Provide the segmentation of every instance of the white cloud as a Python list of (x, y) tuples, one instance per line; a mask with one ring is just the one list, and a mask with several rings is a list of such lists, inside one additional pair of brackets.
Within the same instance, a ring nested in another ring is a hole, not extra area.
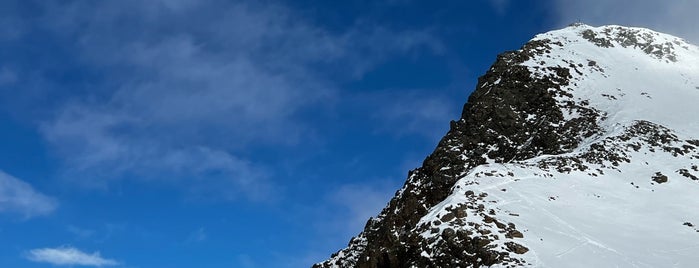
[(59, 247), (57, 248), (47, 248), (33, 249), (27, 252), (27, 259), (36, 262), (48, 263), (53, 265), (78, 266), (93, 266), (97, 267), (106, 266), (111, 266), (120, 265), (117, 261), (110, 259), (103, 258), (99, 252), (90, 253), (86, 253), (73, 247)]
[(0, 172), (0, 212), (13, 212), (21, 214), (26, 217), (30, 217), (49, 214), (56, 209), (57, 203), (54, 199), (36, 191), (32, 186), (27, 183), (1, 171)]
[(69, 40), (76, 40), (74, 49), (80, 62), (96, 70), (102, 70), (110, 77), (86, 95), (77, 96), (61, 105), (40, 127), (44, 136), (66, 162), (71, 175), (96, 184), (104, 183), (104, 178), (116, 178), (134, 174), (138, 177), (198, 178), (216, 174), (231, 184), (223, 189), (238, 188), (236, 194), (262, 191), (270, 188), (266, 179), (266, 167), (246, 160), (242, 152), (258, 146), (278, 146), (293, 145), (313, 132), (300, 114), (338, 97), (333, 80), (358, 78), (389, 56), (421, 50), (440, 52), (441, 45), (425, 32), (398, 32), (367, 23), (359, 23), (343, 32), (330, 32), (284, 7), (271, 4), (218, 2), (206, 4), (196, 1), (128, 1), (113, 2), (74, 1), (67, 5), (46, 4), (49, 16), (40, 21), (50, 22), (49, 29)]
[(553, 0), (554, 8), (557, 13), (557, 18), (561, 26), (575, 22), (579, 20), (585, 23), (594, 25), (611, 24), (644, 27), (671, 34), (684, 38), (699, 45), (699, 28), (695, 27), (699, 24), (699, 17), (696, 13), (699, 8), (699, 1), (691, 0), (618, 0), (614, 1), (602, 0), (579, 1), (571, 0)]

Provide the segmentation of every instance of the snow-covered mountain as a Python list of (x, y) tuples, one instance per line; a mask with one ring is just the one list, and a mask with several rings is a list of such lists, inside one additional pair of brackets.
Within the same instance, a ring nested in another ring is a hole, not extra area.
[(465, 106), (460, 120), (451, 122), (450, 130), (420, 168), (411, 171), (405, 184), (377, 217), (369, 220), (363, 232), (352, 239), (347, 247), (314, 267), (518, 267), (696, 267), (699, 263), (699, 48), (679, 38), (645, 29), (615, 26), (593, 27), (577, 23), (567, 28), (538, 35), (519, 50), (503, 53), (480, 80)]

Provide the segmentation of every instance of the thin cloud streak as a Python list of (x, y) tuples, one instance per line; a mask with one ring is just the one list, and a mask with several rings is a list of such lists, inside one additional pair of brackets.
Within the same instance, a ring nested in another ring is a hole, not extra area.
[(120, 264), (116, 260), (108, 259), (101, 256), (100, 252), (86, 253), (73, 247), (59, 247), (57, 248), (46, 248), (32, 249), (26, 253), (26, 258), (31, 261), (35, 262), (46, 263), (59, 266), (76, 266), (74, 265), (99, 267), (106, 266), (114, 266)]
[(11, 212), (20, 214), (27, 218), (36, 216), (47, 215), (54, 211), (58, 205), (54, 199), (36, 191), (31, 185), (10, 175), (0, 171), (0, 212)]

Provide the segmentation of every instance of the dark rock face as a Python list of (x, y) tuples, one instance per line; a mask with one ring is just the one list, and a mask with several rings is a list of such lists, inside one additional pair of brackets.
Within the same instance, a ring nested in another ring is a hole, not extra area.
[(634, 47), (639, 48), (649, 55), (658, 59), (665, 59), (669, 61), (676, 62), (677, 60), (677, 55), (673, 52), (676, 46), (682, 45), (679, 41), (675, 42), (668, 42), (661, 44), (654, 44), (655, 36), (651, 33), (643, 33), (638, 29), (619, 27), (613, 28), (606, 28), (600, 35), (591, 30), (584, 31), (582, 35), (584, 38), (598, 46), (607, 48), (616, 46), (613, 44), (616, 43), (623, 47)]
[[(485, 75), (479, 78), (477, 88), (465, 104), (460, 121), (451, 121), (450, 130), (442, 139), (433, 153), (424, 160), (422, 167), (411, 171), (406, 182), (376, 219), (370, 219), (362, 233), (351, 240), (347, 248), (337, 253), (328, 261), (314, 265), (314, 267), (477, 267), (497, 264), (508, 265), (522, 264), (515, 255), (527, 252), (527, 248), (513, 242), (507, 244), (508, 251), (496, 251), (491, 244), (494, 234), (447, 229), (442, 232), (439, 241), (428, 241), (419, 234), (417, 224), (429, 209), (446, 198), (457, 180), (469, 170), (488, 161), (493, 161), (502, 163), (527, 159), (543, 154), (561, 154), (576, 148), (582, 139), (597, 134), (600, 130), (597, 122), (603, 115), (587, 106), (585, 102), (568, 101), (562, 106), (554, 98), (572, 97), (564, 88), (570, 83), (572, 67), (541, 67), (548, 75), (534, 75), (526, 66), (520, 65), (534, 56), (549, 53), (552, 46), (563, 46), (545, 39), (529, 42), (519, 50), (501, 54)], [(524, 236), (515, 227), (496, 222), (511, 239)], [(455, 207), (453, 213), (443, 216), (442, 221), (458, 220), (469, 212)], [(565, 121), (563, 112), (574, 111), (581, 116)], [(497, 221), (482, 210), (483, 215)], [(472, 206), (477, 209), (476, 197)], [(426, 259), (425, 252), (432, 256)]]
[(507, 242), (506, 245), (507, 247), (517, 254), (522, 254), (526, 253), (529, 249), (523, 246), (513, 242)]
[[(574, 170), (581, 171), (588, 171), (588, 175), (595, 176), (603, 174), (602, 169), (592, 170), (588, 164), (596, 164), (606, 169), (618, 170), (617, 167), (622, 164), (631, 162), (630, 151), (638, 152), (644, 147), (651, 152), (660, 151), (667, 152), (673, 156), (697, 154), (699, 150), (691, 144), (692, 140), (681, 140), (669, 128), (643, 120), (636, 120), (632, 125), (625, 127), (624, 131), (619, 135), (607, 137), (590, 146), (589, 150), (579, 154), (553, 157), (539, 162), (539, 167), (543, 169), (554, 169), (562, 173), (569, 173)], [(676, 172), (692, 180), (699, 180), (689, 169), (681, 169)], [(657, 174), (651, 178), (658, 184), (668, 182), (667, 175)], [(699, 154), (695, 157), (699, 159)]]

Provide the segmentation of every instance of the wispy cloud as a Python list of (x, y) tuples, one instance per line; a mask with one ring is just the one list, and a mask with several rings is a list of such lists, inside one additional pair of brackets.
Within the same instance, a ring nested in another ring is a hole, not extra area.
[(450, 99), (435, 93), (435, 91), (427, 90), (403, 90), (399, 91), (391, 91), (375, 92), (364, 97), (363, 101), (376, 108), (372, 118), (382, 123), (375, 124), (380, 127), (378, 130), (388, 132), (396, 135), (417, 134), (435, 141), (441, 137), (449, 127), (448, 122), (460, 118), (459, 110), (461, 107), (461, 100)]
[(86, 239), (91, 237), (95, 235), (96, 231), (95, 230), (78, 227), (73, 225), (69, 225), (67, 228), (67, 231), (74, 235), (78, 238), (82, 239)]
[(65, 162), (69, 175), (89, 184), (103, 185), (106, 180), (119, 177), (190, 179), (214, 176), (230, 184), (223, 189), (236, 188), (232, 195), (255, 195), (271, 189), (268, 170), (263, 164), (252, 161), (244, 154), (257, 146), (285, 146), (295, 144), (313, 132), (303, 113), (309, 110), (322, 109), (324, 103), (338, 97), (334, 79), (356, 79), (389, 57), (421, 50), (439, 52), (442, 46), (426, 32), (392, 30), (366, 22), (357, 24), (342, 32), (329, 31), (282, 6), (266, 3), (244, 3), (185, 1), (128, 1), (113, 2), (73, 1), (62, 4), (44, 4), (46, 10), (58, 10), (37, 21), (48, 22), (42, 26), (63, 40), (76, 40), (66, 45), (84, 67), (100, 71), (105, 78), (84, 94), (72, 96), (56, 105), (57, 109), (41, 125), (41, 133)]
[(208, 235), (205, 228), (201, 227), (189, 234), (189, 235), (185, 241), (185, 243), (189, 244), (198, 243), (204, 241), (208, 238)]
[(7, 85), (12, 84), (17, 81), (17, 77), (16, 73), (12, 70), (5, 66), (0, 69), (0, 86), (4, 86)]
[[(292, 254), (284, 254), (268, 259), (264, 262), (254, 262), (242, 255), (240, 259), (241, 267), (298, 267), (307, 266), (325, 259), (333, 251), (345, 246), (348, 240), (362, 231), (369, 218), (377, 216), (386, 205), (399, 187), (400, 183), (396, 181), (391, 181), (383, 179), (372, 180), (341, 185), (334, 187), (321, 197), (319, 202), (306, 210), (301, 210), (302, 217), (296, 211), (292, 217), (298, 217), (306, 229), (310, 223), (315, 233), (313, 242), (311, 247), (307, 248), (302, 252), (296, 252)], [(309, 222), (308, 218), (317, 219)]]
[(55, 210), (57, 206), (57, 203), (54, 199), (36, 191), (32, 186), (27, 183), (1, 171), (0, 172), (0, 212), (11, 212), (18, 213), (26, 217), (30, 217), (49, 214)]
[(498, 14), (503, 15), (506, 13), (510, 3), (510, 0), (488, 0), (490, 1), (490, 3)]
[(377, 216), (386, 205), (395, 192), (397, 188), (389, 183), (385, 182), (381, 183), (375, 183), (355, 184), (348, 184), (340, 186), (328, 196), (328, 200), (336, 205), (334, 207), (342, 209), (339, 215), (341, 215), (341, 220), (334, 224), (337, 229), (346, 231), (348, 235), (355, 235), (361, 231), (369, 218)]
[(119, 262), (111, 259), (103, 258), (99, 252), (87, 253), (73, 247), (59, 247), (57, 248), (48, 248), (32, 249), (26, 253), (26, 257), (29, 261), (47, 263), (54, 265), (65, 266), (91, 266), (98, 267), (119, 265)]
[(676, 35), (687, 39), (695, 44), (699, 43), (699, 29), (695, 26), (699, 24), (699, 19), (696, 15), (696, 10), (699, 10), (699, 1), (673, 0), (662, 1), (652, 0), (622, 0), (614, 1), (598, 0), (584, 1), (562, 0), (553, 0), (554, 7), (561, 25), (575, 22), (579, 20), (589, 24), (616, 24), (632, 26), (646, 27)]

